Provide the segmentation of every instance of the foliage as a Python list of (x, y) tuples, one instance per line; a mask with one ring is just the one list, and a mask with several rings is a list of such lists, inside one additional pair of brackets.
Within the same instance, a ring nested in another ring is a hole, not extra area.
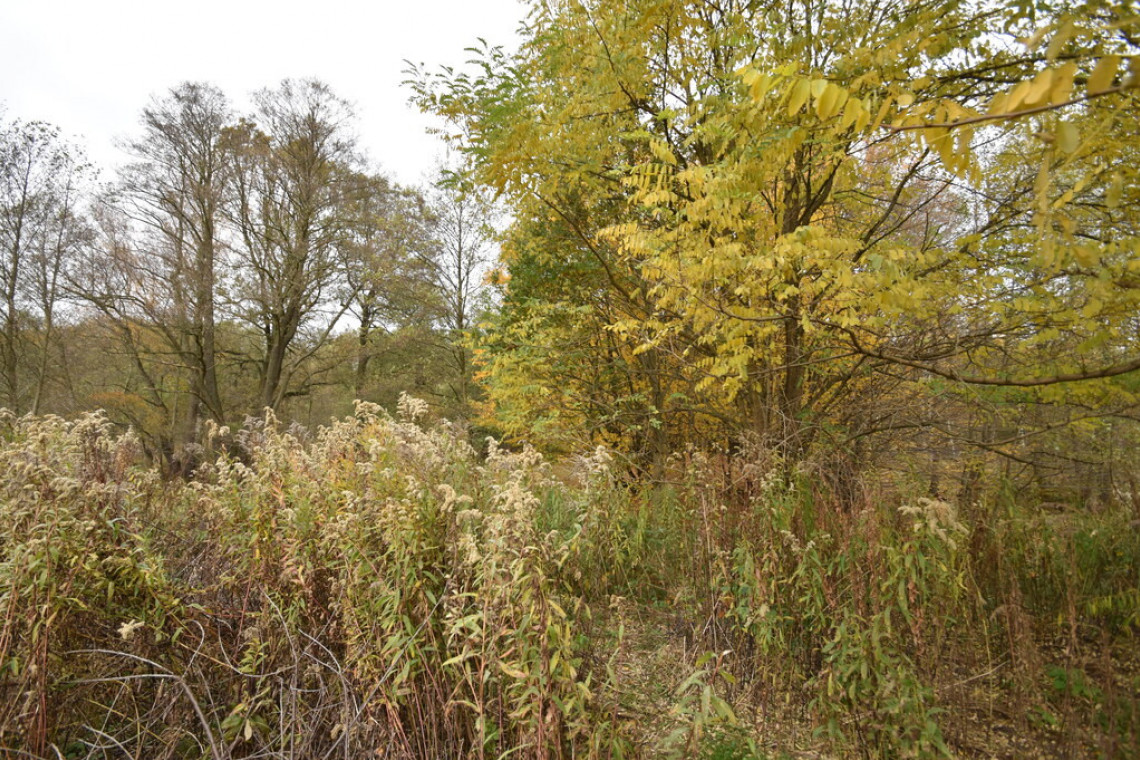
[(10, 419), (2, 456), (6, 465), (4, 529), (8, 531), (1, 574), (5, 617), (0, 637), (5, 689), (25, 696), (8, 702), (0, 723), (4, 744), (40, 755), (54, 746), (88, 757), (123, 741), (144, 754), (183, 753), (196, 743), (210, 757), (244, 756), (266, 750), (307, 757), (342, 749), (353, 754), (385, 747), (411, 756), (499, 756), (511, 749), (539, 756), (569, 751), (608, 756), (622, 745), (600, 709), (604, 677), (588, 664), (575, 626), (590, 618), (586, 604), (568, 595), (560, 574), (582, 540), (582, 527), (539, 534), (533, 514), (552, 481), (534, 451), (511, 453), (493, 447), (483, 464), (457, 431), (445, 425), (424, 429), (412, 422), (426, 410), (421, 400), (403, 399), (404, 422), (395, 422), (367, 403), (305, 445), (268, 416), (234, 436), (216, 431), (242, 458), (220, 458), (189, 484), (165, 490), (153, 473), (137, 470), (134, 437), (116, 437), (98, 415), (71, 424), (57, 419)]
[[(556, 480), (553, 467), (531, 448), (508, 452), (493, 442), (480, 458), (454, 425), (423, 423), (426, 403), (404, 396), (397, 421), (370, 405), (316, 433), (282, 427), (270, 413), (236, 432), (214, 428), (210, 444), (223, 452), (190, 481), (167, 484), (143, 466), (136, 437), (116, 434), (105, 418), (4, 418), (0, 461), (4, 466), (0, 579), (0, 688), (13, 696), (0, 711), (0, 746), (39, 756), (97, 757), (118, 748), (147, 756), (295, 757), (383, 750), (403, 757), (572, 756), (752, 756), (811, 747), (876, 756), (942, 757), (970, 744), (968, 716), (981, 699), (969, 684), (983, 683), (990, 710), (1013, 703), (1037, 732), (1059, 730), (1074, 748), (1130, 740), (1139, 726), (1112, 649), (1135, 633), (1138, 607), (1134, 581), (1140, 549), (1126, 511), (1045, 520), (1020, 506), (962, 508), (941, 500), (860, 488), (862, 508), (850, 512), (829, 488), (803, 476), (789, 483), (750, 455), (718, 459), (694, 453), (669, 465), (681, 477), (672, 491), (631, 491), (620, 482), (612, 453), (597, 448)], [(662, 606), (686, 643), (664, 672), (640, 677), (635, 641)], [(667, 705), (658, 713), (629, 713), (631, 694), (660, 688)]]
[[(1132, 640), (1140, 623), (1137, 458), (1137, 18), (1127, 4), (693, 1), (534, 1), (519, 52), (476, 47), (472, 70), (411, 73), (419, 104), (443, 117), (464, 160), (428, 192), (398, 186), (368, 167), (349, 132), (351, 109), (320, 81), (289, 81), (255, 95), (255, 113), (241, 120), (209, 85), (184, 84), (146, 109), (134, 164), (94, 212), (100, 235), (91, 237), (71, 191), (86, 171), (46, 125), (3, 128), (3, 389), (13, 409), (108, 407), (111, 416), (0, 418), (0, 751), (34, 756), (283, 757), (757, 757), (784, 752), (873, 757), (1021, 756), (1046, 745), (1071, 755), (1127, 756), (1140, 734)], [(61, 281), (86, 305), (56, 324)], [(503, 244), (499, 264), (481, 280), (493, 239)], [(432, 420), (441, 409), (485, 428)]]
[[(1042, 461), (1016, 444), (1082, 417), (1111, 416), (1133, 411), (1137, 399), (1116, 378), (1135, 370), (1135, 218), (1123, 203), (1135, 127), (1134, 79), (1121, 62), (1135, 52), (1134, 16), (1091, 6), (1040, 7), (1030, 16), (1020, 4), (863, 4), (697, 3), (648, 0), (636, 3), (535, 3), (526, 40), (518, 54), (480, 50), (475, 73), (413, 71), (421, 105), (451, 121), (481, 180), (508, 197), (516, 218), (506, 259), (510, 276), (487, 365), (492, 395), (512, 430), (554, 427), (551, 441), (582, 432), (658, 461), (678, 441), (751, 433), (777, 444), (789, 465), (823, 447), (915, 427), (1036, 466)], [(1001, 405), (1024, 421), (1032, 404), (1055, 408), (1054, 420), (1009, 437), (964, 420), (962, 409), (942, 406), (949, 396), (977, 410), (994, 388), (1021, 388), (1021, 398)], [(892, 402), (914, 392), (936, 406), (931, 415), (900, 415)], [(557, 352), (573, 355), (575, 373), (539, 360)], [(607, 440), (605, 420), (645, 434)], [(945, 381), (929, 395), (931, 378)]]

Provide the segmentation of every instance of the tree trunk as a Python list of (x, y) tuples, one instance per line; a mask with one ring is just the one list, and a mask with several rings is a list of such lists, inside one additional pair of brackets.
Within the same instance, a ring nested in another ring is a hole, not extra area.
[(198, 284), (197, 302), (200, 313), (199, 317), (200, 343), (199, 397), (211, 419), (220, 424), (224, 422), (224, 411), (218, 386), (216, 350), (215, 291), (216, 286), (214, 233), (212, 220), (207, 220), (206, 235), (198, 257)]
[(3, 366), (7, 403), (11, 411), (18, 415), (23, 411), (19, 396), (18, 373), (19, 354), (17, 348), (19, 337), (19, 326), (16, 300), (19, 287), (23, 239), (23, 226), (26, 203), (26, 190), (27, 177), (20, 202), (21, 206), (14, 230), (12, 248), (9, 254), (9, 270), (5, 293), (6, 315), (4, 329), (4, 341)]
[(354, 400), (362, 400), (364, 395), (364, 387), (366, 382), (368, 366), (370, 362), (371, 356), (369, 345), (372, 328), (373, 317), (371, 308), (362, 308), (360, 325), (358, 333), (357, 355), (353, 388), (354, 394)]
[(805, 334), (801, 320), (800, 297), (796, 296), (788, 301), (788, 313), (784, 320), (783, 329), (784, 376), (779, 398), (779, 411), (781, 419), (781, 436), (779, 447), (786, 463), (795, 463), (803, 454), (803, 439), (804, 425), (802, 417), (803, 394), (806, 369), (804, 362), (804, 342)]

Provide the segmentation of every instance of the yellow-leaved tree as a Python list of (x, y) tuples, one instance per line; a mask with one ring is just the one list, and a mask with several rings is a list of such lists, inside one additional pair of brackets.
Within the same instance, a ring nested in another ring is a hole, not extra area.
[[(476, 74), (418, 75), (421, 104), (450, 119), (480, 178), (508, 197), (515, 213), (505, 305), (487, 361), (494, 397), (524, 430), (538, 399), (564, 410), (579, 388), (522, 356), (574, 344), (581, 354), (573, 366), (619, 367), (626, 400), (640, 405), (643, 427), (658, 430), (651, 459), (695, 431), (750, 432), (770, 442), (791, 463), (825, 440), (846, 443), (898, 428), (932, 431), (1020, 459), (1020, 441), (1080, 420), (1127, 416), (1135, 406), (1130, 374), (1140, 366), (1137, 326), (1140, 260), (1136, 234), (1136, 16), (1122, 7), (958, 2), (633, 2), (536, 2), (518, 54), (484, 51)], [(1037, 417), (1033, 431), (1001, 422), (995, 411), (1044, 403), (1058, 412)], [(563, 422), (578, 425), (591, 411), (580, 407)], [(964, 405), (985, 410), (984, 418), (949, 410)]]

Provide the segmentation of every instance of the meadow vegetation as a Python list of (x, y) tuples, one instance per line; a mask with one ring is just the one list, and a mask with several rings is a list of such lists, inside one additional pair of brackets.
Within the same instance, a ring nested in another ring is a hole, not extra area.
[(1140, 620), (1140, 534), (1134, 497), (1128, 493), (1098, 511), (1041, 514), (996, 487), (972, 504), (929, 499), (914, 481), (865, 478), (843, 496), (801, 470), (787, 479), (756, 455), (680, 454), (670, 462), (670, 482), (643, 489), (626, 481), (618, 459), (604, 449), (553, 465), (528, 446), (508, 451), (490, 439), (476, 452), (464, 430), (445, 421), (427, 422), (423, 403), (404, 396), (396, 419), (370, 404), (311, 435), (266, 415), (235, 431), (214, 429), (208, 441), (215, 455), (189, 481), (165, 481), (142, 460), (136, 436), (114, 430), (104, 416), (4, 418), (0, 652), (0, 743), (12, 757), (720, 757), (1131, 756), (1140, 730), (1134, 631)]

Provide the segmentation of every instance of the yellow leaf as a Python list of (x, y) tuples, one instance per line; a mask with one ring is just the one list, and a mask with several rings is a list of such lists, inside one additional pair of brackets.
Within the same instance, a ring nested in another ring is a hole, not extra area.
[(847, 89), (839, 86), (835, 86), (836, 96), (836, 100), (833, 113), (838, 113), (848, 101), (850, 95)]
[[(880, 109), (873, 122), (870, 122), (874, 128), (878, 128), (882, 123), (886, 116), (892, 104), (892, 97), (887, 97), (884, 101)], [(861, 116), (856, 125), (857, 130), (861, 130), (869, 124), (869, 111), (865, 113), (867, 117)]]
[(787, 110), (788, 116), (795, 116), (807, 101), (811, 90), (811, 82), (806, 79), (799, 79), (793, 87), (789, 98)]
[(1024, 99), (1024, 106), (1031, 107), (1037, 105), (1043, 102), (1050, 93), (1052, 88), (1053, 80), (1053, 69), (1046, 69), (1041, 72), (1033, 79)]
[(1048, 30), (1047, 25), (1034, 30), (1034, 32), (1029, 37), (1023, 38), (1020, 40), (1028, 50), (1032, 50), (1038, 46), (1044, 37)]
[(1096, 94), (1111, 89), (1121, 58), (1117, 55), (1106, 55), (1099, 60), (1088, 80), (1087, 87), (1088, 94)]
[(1099, 263), (1099, 258), (1096, 251), (1092, 248), (1088, 246), (1076, 246), (1074, 249), (1074, 254), (1080, 265), (1087, 267), (1092, 267)]
[(949, 129), (945, 127), (932, 127), (922, 131), (928, 145), (933, 148), (938, 148), (945, 140), (949, 133)]
[(773, 82), (773, 78), (768, 74), (757, 74), (752, 80), (750, 84), (750, 92), (753, 99), (758, 100), (763, 98), (769, 91)]
[(1079, 131), (1075, 125), (1070, 122), (1063, 122), (1058, 125), (1056, 136), (1057, 145), (1065, 154), (1071, 154), (1075, 152), (1080, 145), (1080, 136)]
[(1007, 107), (1007, 103), (1009, 99), (1009, 93), (1002, 92), (995, 95), (991, 100), (986, 112), (989, 115), (995, 115), (1006, 112)]
[(1037, 200), (1039, 210), (1044, 211), (1049, 208), (1048, 189), (1050, 182), (1051, 174), (1049, 170), (1049, 162), (1043, 161), (1040, 165), (1034, 188)]
[(938, 152), (944, 167), (951, 172), (957, 172), (964, 163), (963, 158), (955, 149), (955, 134), (946, 128), (934, 128), (924, 131), (929, 146)]
[(1065, 21), (1061, 26), (1050, 42), (1046, 50), (1046, 58), (1051, 61), (1056, 59), (1063, 49), (1065, 44), (1073, 34), (1075, 29), (1071, 21)]
[(500, 662), (500, 667), (503, 673), (512, 678), (517, 679), (527, 679), (527, 673), (504, 662)]
[(824, 90), (821, 96), (817, 98), (816, 107), (817, 116), (822, 120), (828, 119), (836, 112), (840, 93), (843, 92), (841, 88), (837, 86), (829, 84)]
[(1057, 69), (1049, 99), (1051, 104), (1058, 104), (1066, 102), (1070, 99), (1075, 75), (1077, 71), (1077, 67), (1076, 63), (1070, 61)]
[(1123, 189), (1123, 176), (1117, 171), (1113, 176), (1105, 195), (1105, 201), (1108, 208), (1114, 209), (1119, 206)]
[(1008, 113), (1017, 110), (1028, 94), (1032, 86), (1032, 81), (1022, 81), (1012, 89), (1007, 98), (1007, 100), (1003, 105), (1003, 111)]
[(846, 103), (841, 124), (843, 128), (847, 128), (853, 125), (858, 119), (861, 113), (866, 111), (862, 100), (857, 98), (849, 98)]
[(968, 126), (957, 128), (957, 149), (959, 154), (961, 166), (965, 166), (971, 154), (971, 148), (973, 136), (973, 129)]

